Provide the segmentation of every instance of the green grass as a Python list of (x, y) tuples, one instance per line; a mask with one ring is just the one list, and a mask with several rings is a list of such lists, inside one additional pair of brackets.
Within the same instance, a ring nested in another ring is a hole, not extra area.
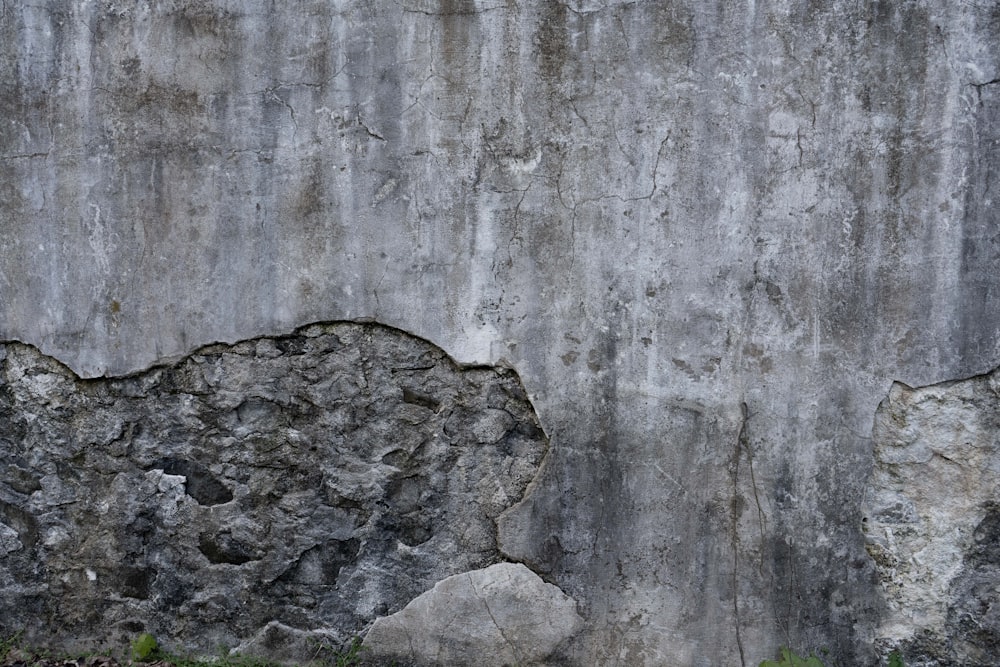
[[(781, 656), (779, 660), (766, 660), (760, 663), (759, 667), (824, 667), (823, 662), (819, 658), (812, 654), (804, 658), (796, 654), (786, 647), (781, 647), (780, 652)], [(887, 658), (887, 667), (905, 667), (902, 657), (897, 651), (893, 651)]]
[(239, 655), (226, 655), (206, 660), (202, 659), (179, 656), (163, 652), (157, 659), (177, 667), (277, 667), (278, 664), (261, 658)]
[(20, 638), (22, 633), (20, 631), (7, 638), (0, 639), (0, 661), (6, 660), (7, 657), (11, 650), (12, 650), (20, 645)]
[(154, 660), (159, 653), (159, 647), (157, 641), (151, 634), (143, 633), (131, 642), (131, 655), (133, 660), (143, 662)]
[[(131, 643), (128, 657), (132, 664), (150, 663), (154, 662), (165, 663), (174, 667), (279, 667), (280, 663), (257, 657), (238, 654), (230, 654), (223, 650), (219, 656), (211, 658), (194, 657), (174, 654), (163, 649), (151, 634), (144, 633), (137, 636)], [(345, 650), (337, 651), (324, 644), (320, 645), (312, 660), (303, 664), (309, 667), (358, 667), (361, 663), (361, 653), (364, 649), (361, 638), (356, 636)], [(27, 647), (22, 644), (22, 632), (17, 632), (9, 637), (0, 639), (0, 662), (5, 661), (13, 650), (17, 649), (31, 655), (29, 663), (58, 657), (69, 659), (99, 655), (111, 656), (112, 651), (98, 652), (73, 656), (58, 656), (47, 651)], [(128, 659), (122, 665), (130, 664)]]
[(781, 656), (780, 660), (766, 660), (760, 663), (760, 667), (824, 667), (822, 661), (814, 655), (804, 658), (797, 655), (786, 647), (781, 647), (780, 652)]
[(361, 637), (354, 637), (350, 646), (346, 652), (335, 654), (335, 667), (354, 667), (360, 663), (360, 654), (363, 648)]

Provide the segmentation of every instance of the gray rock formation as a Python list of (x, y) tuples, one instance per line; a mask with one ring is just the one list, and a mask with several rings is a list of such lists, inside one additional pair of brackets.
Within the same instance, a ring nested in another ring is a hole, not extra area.
[(443, 578), (499, 562), (495, 518), (522, 497), (548, 446), (515, 373), (497, 368), (459, 368), (435, 346), (384, 326), (345, 324), (311, 325), (293, 335), (205, 347), (175, 363), (120, 379), (86, 381), (31, 347), (15, 343), (0, 347), (0, 497), (0, 636), (24, 629), (27, 641), (58, 642), (69, 648), (124, 645), (140, 632), (152, 632), (168, 647), (213, 653), (242, 644), (276, 657), (303, 659), (303, 636), (335, 647), (366, 629), (376, 616), (395, 612)]
[[(754, 665), (786, 643), (801, 653), (826, 649), (838, 665), (878, 665), (880, 630), (895, 618), (861, 530), (878, 404), (896, 380), (912, 387), (969, 377), (1000, 366), (1000, 14), (994, 0), (50, 0), (0, 3), (0, 340), (24, 342), (65, 363), (83, 378), (123, 377), (216, 343), (288, 333), (313, 321), (377, 321), (433, 342), (459, 362), (515, 368), (552, 444), (525, 496), (497, 520), (500, 555), (463, 533), (459, 564), (399, 569), (399, 600), (494, 559), (521, 563), (577, 601), (585, 626), (565, 649), (574, 665)], [(218, 450), (219, 461), (172, 454), (176, 441), (153, 432), (120, 436), (115, 410), (98, 411), (90, 437), (99, 447), (52, 445), (45, 457), (69, 457), (62, 469), (30, 474), (26, 462), (4, 479), (11, 492), (57, 503), (45, 512), (69, 512), (75, 474), (95, 476), (129, 438), (139, 438), (142, 457), (127, 484), (146, 504), (120, 508), (134, 528), (87, 549), (137, 545), (145, 522), (213, 520), (224, 495), (212, 480), (244, 480), (246, 457), (266, 456), (273, 443)], [(205, 551), (179, 552), (209, 572), (253, 566), (283, 591), (289, 614), (330, 612), (361, 627), (359, 610), (338, 607), (320, 592), (365, 553), (350, 528), (361, 509), (337, 504), (345, 489), (370, 489), (362, 472), (345, 468), (327, 504), (340, 527), (324, 542), (301, 519), (303, 537), (278, 560), (258, 558), (256, 525), (207, 523)], [(289, 474), (260, 475), (265, 488), (309, 483), (319, 466), (334, 464), (282, 443), (272, 463)], [(7, 558), (59, 537), (9, 508), (0, 539)], [(202, 424), (244, 427), (222, 395), (219, 411), (171, 419), (167, 433), (180, 437)], [(133, 593), (146, 582), (138, 572), (56, 582), (50, 592), (131, 580)], [(197, 647), (257, 623), (179, 632)], [(245, 424), (269, 421), (281, 397), (247, 403)], [(504, 427), (502, 421), (462, 427), (477, 439)], [(416, 542), (423, 525), (400, 523), (398, 535)], [(293, 513), (269, 498), (260, 513)], [(239, 504), (243, 486), (221, 482)], [(412, 490), (397, 489), (405, 515)]]
[(484, 667), (545, 664), (546, 659), (581, 628), (582, 620), (577, 613), (575, 603), (554, 586), (543, 581), (523, 565), (503, 563), (480, 570), (454, 575), (440, 582), (395, 614), (376, 620), (366, 636), (364, 645), (372, 658), (423, 665), (460, 665), (475, 664)]
[(875, 460), (865, 510), (866, 545), (874, 560), (888, 607), (876, 635), (881, 646), (900, 650), (908, 665), (994, 666), (1000, 656), (1000, 443), (1000, 370), (989, 375), (915, 389), (897, 383), (879, 409), (874, 428)]

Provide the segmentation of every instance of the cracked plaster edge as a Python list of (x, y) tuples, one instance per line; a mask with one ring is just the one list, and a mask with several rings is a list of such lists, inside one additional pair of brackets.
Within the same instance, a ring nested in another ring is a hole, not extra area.
[[(547, 444), (543, 457), (523, 496), (500, 514), (497, 523), (506, 515), (525, 502), (537, 486), (542, 473), (548, 469), (552, 451), (552, 438), (538, 409), (538, 402), (525, 385), (522, 372), (512, 363), (503, 357), (491, 362), (464, 362), (457, 359), (442, 344), (396, 325), (388, 324), (371, 317), (360, 317), (351, 319), (323, 319), (312, 321), (278, 333), (260, 333), (231, 340), (221, 339), (192, 346), (186, 351), (174, 354), (163, 355), (144, 365), (124, 372), (90, 376), (82, 374), (57, 354), (47, 352), (41, 344), (37, 344), (15, 337), (0, 339), (0, 364), (6, 359), (8, 346), (22, 346), (32, 350), (44, 359), (55, 364), (76, 383), (87, 383), (110, 380), (132, 379), (160, 370), (175, 368), (191, 357), (205, 353), (218, 346), (232, 347), (252, 341), (288, 339), (299, 336), (309, 337), (309, 330), (314, 327), (326, 327), (340, 325), (353, 325), (365, 327), (381, 328), (414, 338), (440, 351), (453, 369), (461, 372), (480, 370), (513, 372), (535, 416)], [(517, 558), (508, 554), (499, 543), (497, 548), (503, 556), (513, 562), (520, 562)]]
[[(281, 333), (262, 333), (239, 338), (233, 341), (219, 340), (197, 345), (184, 352), (162, 356), (144, 366), (123, 373), (92, 376), (82, 375), (57, 355), (48, 353), (39, 345), (13, 337), (0, 340), (0, 369), (5, 365), (8, 346), (19, 346), (31, 350), (45, 361), (53, 364), (75, 384), (130, 379), (167, 369), (175, 368), (190, 358), (220, 346), (231, 348), (251, 341), (288, 339), (299, 336), (310, 337), (309, 330), (316, 327), (347, 325), (385, 329), (414, 338), (440, 351), (452, 368), (460, 372), (479, 370), (501, 370), (514, 373), (537, 420), (546, 442), (545, 453), (523, 494), (494, 520), (497, 530), (497, 551), (505, 560), (493, 565), (506, 563), (523, 567), (542, 581), (544, 585), (553, 586), (574, 603), (579, 619), (578, 601), (568, 595), (557, 585), (546, 579), (543, 574), (505, 548), (503, 533), (518, 532), (516, 527), (506, 529), (501, 525), (507, 515), (513, 515), (516, 510), (529, 508), (531, 496), (549, 466), (552, 456), (552, 440), (537, 410), (534, 398), (528, 393), (520, 373), (513, 364), (502, 358), (493, 363), (468, 363), (459, 361), (441, 345), (425, 337), (369, 317), (352, 319), (327, 319), (308, 322)], [(234, 655), (273, 627), (297, 634), (302, 633), (325, 637), (330, 629), (321, 627), (308, 630), (287, 626), (272, 620), (230, 653)], [(447, 576), (406, 604), (401, 611), (418, 598), (433, 591)], [(360, 632), (366, 636), (378, 618)], [(450, 576), (469, 576), (475, 570)], [(579, 628), (568, 639), (580, 632)]]
[(919, 382), (902, 379), (888, 380), (889, 386), (883, 395), (881, 403), (889, 398), (889, 392), (898, 386), (908, 391), (917, 391), (935, 389), (945, 389), (958, 384), (979, 380), (988, 380), (991, 376), (1000, 373), (1000, 361), (993, 363), (985, 364), (985, 370), (977, 370), (954, 377), (947, 377), (943, 379), (926, 382)]
[(287, 339), (300, 336), (312, 337), (308, 330), (315, 327), (324, 327), (340, 325), (351, 325), (385, 329), (416, 339), (441, 351), (453, 368), (460, 371), (489, 370), (500, 370), (514, 372), (534, 410), (536, 401), (527, 391), (520, 373), (514, 364), (502, 357), (492, 362), (464, 362), (457, 359), (441, 344), (425, 336), (414, 333), (400, 326), (386, 323), (372, 317), (342, 318), (320, 319), (274, 333), (261, 332), (230, 339), (220, 339), (191, 346), (184, 351), (171, 354), (161, 355), (144, 364), (119, 373), (104, 373), (97, 375), (84, 374), (56, 353), (48, 352), (44, 343), (36, 343), (14, 336), (0, 339), (0, 362), (6, 359), (6, 346), (18, 345), (35, 350), (40, 356), (55, 362), (76, 380), (83, 382), (130, 379), (158, 370), (176, 367), (191, 357), (206, 353), (212, 348), (220, 346), (232, 347), (252, 341)]
[[(324, 327), (340, 325), (355, 325), (365, 327), (378, 327), (414, 338), (440, 351), (453, 369), (461, 372), (480, 370), (500, 370), (514, 373), (535, 416), (546, 442), (545, 453), (523, 495), (495, 519), (499, 533), (503, 531), (500, 524), (505, 517), (526, 504), (549, 465), (552, 457), (552, 437), (545, 425), (545, 421), (539, 413), (536, 398), (528, 391), (520, 371), (505, 358), (498, 359), (493, 363), (459, 361), (442, 345), (426, 337), (416, 334), (401, 327), (385, 323), (369, 316), (352, 319), (323, 319), (309, 322), (279, 333), (262, 333), (231, 340), (223, 339), (196, 345), (181, 353), (164, 355), (145, 365), (122, 373), (91, 376), (83, 375), (58, 355), (46, 352), (41, 344), (36, 344), (14, 337), (0, 340), (0, 365), (7, 359), (7, 346), (21, 346), (32, 350), (48, 362), (53, 363), (76, 383), (89, 383), (102, 381), (132, 379), (160, 370), (176, 368), (186, 360), (220, 346), (231, 348), (251, 341), (288, 339), (299, 336), (309, 337), (308, 331), (314, 327)], [(502, 539), (498, 536), (497, 547), (502, 556), (511, 562), (528, 565), (504, 548)], [(543, 575), (528, 566), (537, 575)]]

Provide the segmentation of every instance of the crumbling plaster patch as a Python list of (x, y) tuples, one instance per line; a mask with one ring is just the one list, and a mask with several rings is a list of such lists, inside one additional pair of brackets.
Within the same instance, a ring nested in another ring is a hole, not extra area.
[(496, 539), (496, 517), (523, 497), (549, 446), (516, 373), (506, 368), (457, 366), (441, 349), (401, 331), (376, 324), (328, 323), (306, 326), (289, 335), (207, 346), (169, 365), (118, 378), (82, 380), (57, 361), (20, 342), (0, 346), (0, 622), (0, 636), (23, 630), (26, 637), (77, 649), (124, 642), (139, 632), (152, 632), (165, 645), (208, 651), (279, 635), (296, 647), (304, 633), (319, 633), (327, 644), (362, 633), (377, 616), (393, 613), (446, 577), (503, 561)]
[(993, 665), (1000, 649), (1000, 578), (1000, 533), (996, 525), (1000, 512), (1000, 375), (993, 373), (914, 389), (896, 382), (876, 413), (873, 435), (875, 461), (865, 501), (864, 526), (867, 550), (874, 560), (888, 610), (876, 632), (880, 644), (903, 651), (908, 664)]

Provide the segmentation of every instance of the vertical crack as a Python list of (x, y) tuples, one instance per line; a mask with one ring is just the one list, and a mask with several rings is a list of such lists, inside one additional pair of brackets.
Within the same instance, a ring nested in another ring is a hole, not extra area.
[[(510, 238), (507, 244), (507, 268), (513, 267), (512, 245), (519, 239), (520, 231), (520, 210), (528, 191), (531, 187), (531, 181), (527, 187), (521, 191), (521, 195), (515, 207), (513, 214), (513, 230)], [(495, 275), (496, 278), (496, 271), (494, 271)]]
[[(741, 404), (742, 419), (742, 423), (738, 438), (740, 449), (745, 452), (748, 460), (748, 465), (755, 504), (757, 511), (761, 542), (763, 545), (766, 529), (766, 524), (767, 518), (760, 501), (758, 489), (753, 466), (753, 451), (746, 430), (746, 426), (749, 420), (749, 416), (747, 404), (744, 400)], [(761, 550), (761, 559), (759, 570), (763, 574), (764, 563), (763, 562), (763, 550)]]
[(476, 587), (471, 575), (467, 573), (466, 575), (473, 591), (482, 603), (490, 618), (496, 628), (503, 639), (509, 646), (518, 664), (524, 663), (524, 658), (518, 650), (516, 645), (507, 636), (503, 628), (497, 621), (493, 614), (488, 602)]
[(374, 317), (377, 321), (381, 308), (379, 290), (385, 278), (391, 258), (387, 257), (386, 262), (379, 280), (373, 289), (373, 295), (376, 301)]
[(293, 127), (293, 139), (297, 131), (297, 122), (294, 110), (290, 103), (275, 92), (281, 86), (276, 86), (266, 89), (265, 91), (273, 100), (283, 105), (288, 110)]
[(748, 409), (745, 401), (740, 403), (741, 413), (740, 422), (734, 450), (734, 458), (731, 475), (733, 490), (733, 495), (731, 505), (731, 540), (733, 552), (733, 570), (732, 574), (733, 606), (735, 625), (735, 636), (740, 657), (740, 663), (742, 667), (746, 667), (746, 662), (740, 627), (739, 594), (739, 549), (738, 526), (741, 499), (738, 488), (739, 470), (741, 451), (746, 445), (746, 427), (748, 416)]

